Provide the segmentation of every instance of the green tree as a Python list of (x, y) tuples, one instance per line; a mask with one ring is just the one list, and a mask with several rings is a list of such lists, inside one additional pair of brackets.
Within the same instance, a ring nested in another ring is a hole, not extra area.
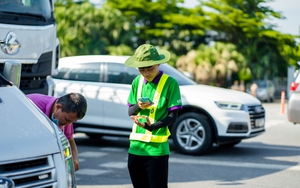
[(181, 55), (186, 53), (186, 52), (195, 48), (200, 44), (205, 42), (205, 25), (204, 18), (201, 14), (201, 8), (197, 8), (194, 10), (177, 6), (178, 2), (182, 4), (183, 0), (159, 0), (155, 1), (141, 0), (132, 1), (114, 0), (107, 0), (107, 4), (112, 7), (121, 10), (126, 17), (134, 24), (136, 37), (134, 40), (136, 47), (144, 43), (150, 43), (157, 46), (164, 46), (175, 54)]
[[(267, 6), (268, 0), (199, 0), (199, 6), (192, 8), (177, 6), (184, 0), (158, 0), (154, 1), (148, 0), (125, 1), (117, 0), (107, 0), (103, 7), (99, 8), (94, 7), (85, 0), (75, 3), (71, 0), (60, 0), (56, 2), (55, 15), (58, 25), (58, 34), (61, 44), (62, 56), (88, 54), (107, 54), (130, 55), (137, 46), (144, 43), (150, 43), (170, 51), (172, 55), (171, 65), (175, 65), (177, 57), (186, 54), (194, 58), (199, 45), (204, 46), (213, 42), (222, 42), (225, 46), (233, 44), (236, 48), (236, 52), (243, 55), (243, 60), (235, 60), (239, 78), (245, 80), (251, 79), (250, 73), (255, 78), (260, 78), (272, 76), (285, 76), (287, 65), (295, 65), (299, 58), (299, 49), (295, 41), (295, 36), (279, 33), (274, 25), (267, 22), (272, 18), (279, 19), (284, 17)], [(208, 60), (202, 61), (204, 69), (208, 72), (216, 70), (212, 60), (210, 56)], [(222, 70), (228, 70), (228, 68), (220, 68), (230, 62), (225, 59), (224, 63), (218, 62), (219, 76), (223, 74)], [(236, 76), (235, 71), (231, 76)], [(229, 50), (231, 56), (234, 54)], [(203, 46), (202, 50), (207, 50)]]
[(132, 26), (122, 14), (119, 10), (112, 9), (108, 6), (105, 6), (100, 9), (97, 9), (88, 2), (83, 2), (79, 4), (69, 1), (65, 2), (57, 2), (55, 9), (55, 16), (57, 23), (57, 33), (61, 46), (61, 56), (81, 55), (102, 54), (109, 54), (110, 46), (118, 46), (124, 43), (131, 47), (131, 39), (133, 35)]
[(275, 25), (269, 23), (266, 21), (273, 19), (281, 19), (284, 17), (279, 13), (274, 11), (265, 4), (270, 0), (215, 0), (207, 1), (201, 0), (201, 6), (205, 6), (210, 8), (206, 13), (208, 16), (207, 22), (209, 29), (213, 31), (210, 38), (214, 41), (219, 41), (228, 42), (236, 45), (239, 50), (245, 57), (247, 62), (243, 68), (245, 71), (249, 68), (252, 72), (254, 78), (266, 78), (275, 75), (286, 76), (286, 68), (289, 64), (294, 64), (297, 55), (291, 50), (297, 48), (295, 38), (291, 35), (287, 34), (283, 34), (275, 30)]
[(236, 46), (232, 44), (218, 42), (211, 46), (208, 46), (203, 44), (198, 47), (196, 51), (190, 51), (187, 55), (182, 57), (177, 60), (176, 67), (181, 71), (186, 71), (194, 75), (195, 81), (199, 83), (220, 86), (225, 87), (229, 87), (232, 83), (232, 77), (234, 74), (238, 74), (239, 70), (243, 70), (242, 66), (245, 62), (244, 56), (238, 52)]

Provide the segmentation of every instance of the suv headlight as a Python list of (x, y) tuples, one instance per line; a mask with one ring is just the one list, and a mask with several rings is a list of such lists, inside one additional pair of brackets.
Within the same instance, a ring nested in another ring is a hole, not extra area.
[(59, 130), (60, 138), (63, 148), (63, 153), (65, 161), (66, 172), (67, 178), (66, 176), (68, 183), (68, 188), (71, 188), (76, 187), (75, 176), (73, 164), (72, 154), (70, 145), (66, 137), (63, 132)]
[(222, 109), (235, 110), (244, 110), (244, 105), (239, 103), (228, 102), (216, 101), (215, 100), (216, 105), (220, 108)]

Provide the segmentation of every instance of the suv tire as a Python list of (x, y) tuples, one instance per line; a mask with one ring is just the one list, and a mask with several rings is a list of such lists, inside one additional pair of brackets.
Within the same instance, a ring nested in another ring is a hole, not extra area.
[(189, 112), (184, 114), (180, 116), (172, 127), (172, 139), (175, 146), (178, 151), (185, 154), (196, 155), (202, 154), (208, 151), (212, 146), (213, 141), (212, 134), (212, 128), (204, 116), (193, 112)]

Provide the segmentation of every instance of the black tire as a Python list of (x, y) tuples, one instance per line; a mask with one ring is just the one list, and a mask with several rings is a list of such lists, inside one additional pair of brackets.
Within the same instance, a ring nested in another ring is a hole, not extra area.
[(209, 150), (212, 146), (213, 142), (212, 133), (212, 127), (208, 122), (205, 117), (196, 113), (190, 112), (180, 116), (172, 127), (171, 134), (172, 132), (172, 139), (175, 146), (178, 151), (185, 154), (196, 155), (203, 154)]
[(241, 140), (237, 140), (237, 141), (226, 143), (221, 144), (217, 145), (220, 147), (227, 148), (233, 147), (237, 144), (241, 142)]
[(271, 99), (270, 100), (270, 96), (268, 96), (267, 99), (264, 100), (264, 102), (269, 103)]
[(99, 139), (103, 138), (102, 137), (102, 135), (101, 134), (91, 133), (85, 133), (89, 138), (94, 140)]

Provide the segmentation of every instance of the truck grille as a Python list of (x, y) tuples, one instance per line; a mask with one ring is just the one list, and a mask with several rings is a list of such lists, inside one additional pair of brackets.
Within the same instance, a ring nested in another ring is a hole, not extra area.
[[(52, 52), (48, 52), (43, 54), (39, 57), (38, 62), (34, 64), (30, 64), (24, 63), (22, 65), (21, 75), (20, 88), (25, 94), (34, 93), (48, 94), (48, 87), (46, 79), (47, 75), (51, 75), (52, 65)], [(4, 63), (0, 61), (0, 73), (3, 73), (4, 67)]]
[(23, 90), (29, 89), (33, 90), (34, 89), (38, 89), (43, 88), (43, 84), (46, 84), (46, 77), (35, 77), (33, 78), (22, 78), (20, 82), (20, 89)]
[(0, 176), (4, 176), (13, 180), (15, 184), (15, 188), (23, 188), (27, 187), (34, 188), (57, 188), (56, 171), (54, 166), (54, 162), (53, 158), (50, 154), (49, 156), (20, 161), (9, 162), (4, 164), (2, 162), (0, 165)]
[[(20, 81), (20, 85), (19, 88), (26, 94), (33, 93), (37, 93), (48, 94), (47, 82), (46, 77), (22, 77)], [(23, 63), (22, 68), (22, 72), (25, 72), (27, 68), (33, 66), (32, 64), (24, 65)], [(0, 73), (3, 74), (4, 64), (1, 64), (0, 62)]]
[(265, 110), (262, 105), (257, 105), (259, 106), (248, 106), (248, 110), (250, 118), (251, 125), (251, 129), (254, 130), (259, 128), (263, 128), (262, 127), (258, 127), (255, 125), (255, 121), (258, 119), (265, 118)]

